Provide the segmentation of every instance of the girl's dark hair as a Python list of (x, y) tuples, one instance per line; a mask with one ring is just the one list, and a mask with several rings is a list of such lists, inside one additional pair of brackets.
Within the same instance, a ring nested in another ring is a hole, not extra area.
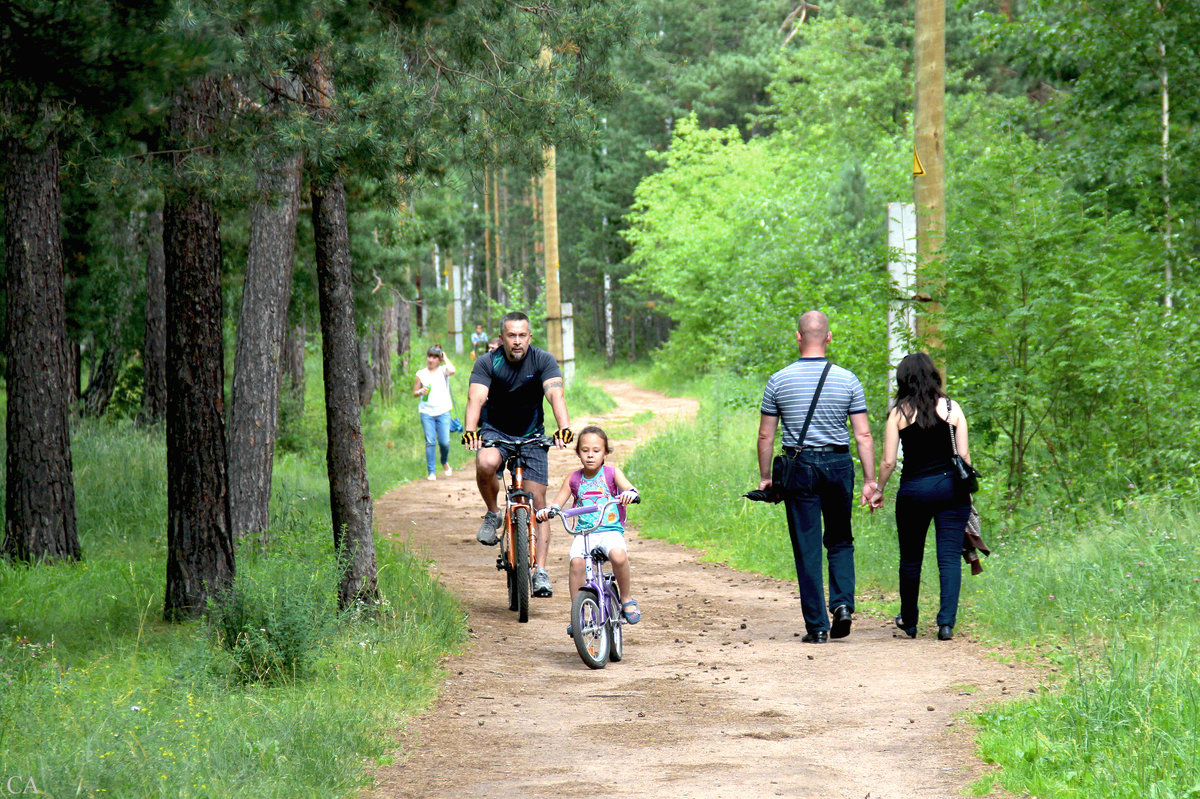
[(607, 435), (603, 429), (595, 425), (587, 425), (576, 436), (576, 445), (575, 449), (578, 456), (580, 449), (583, 437), (590, 434), (600, 436), (604, 443), (604, 450), (606, 454), (611, 454), (613, 451)]
[(932, 360), (926, 353), (918, 352), (904, 357), (898, 365), (896, 375), (897, 387), (894, 405), (912, 423), (922, 428), (933, 427), (939, 419), (936, 413), (937, 401), (946, 396), (942, 388), (941, 376)]

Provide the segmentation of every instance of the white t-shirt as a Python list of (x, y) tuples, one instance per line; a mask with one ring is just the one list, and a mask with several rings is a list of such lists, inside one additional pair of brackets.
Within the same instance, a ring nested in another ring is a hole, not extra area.
[(415, 375), (423, 386), (429, 386), (431, 391), (422, 397), (419, 403), (419, 409), (420, 413), (433, 416), (439, 416), (452, 410), (452, 401), (449, 390), (448, 377), (445, 366), (441, 365), (431, 372), (428, 368), (422, 368)]

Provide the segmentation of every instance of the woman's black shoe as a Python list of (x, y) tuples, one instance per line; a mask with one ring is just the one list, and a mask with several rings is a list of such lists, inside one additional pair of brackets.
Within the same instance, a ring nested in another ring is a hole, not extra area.
[(953, 636), (953, 628), (949, 625), (940, 625), (938, 631), (938, 640), (944, 641), (947, 640), (951, 640)]
[(902, 618), (899, 616), (895, 617), (895, 626), (900, 629), (910, 638), (915, 638), (917, 634), (917, 630), (916, 626), (907, 627), (902, 622)]

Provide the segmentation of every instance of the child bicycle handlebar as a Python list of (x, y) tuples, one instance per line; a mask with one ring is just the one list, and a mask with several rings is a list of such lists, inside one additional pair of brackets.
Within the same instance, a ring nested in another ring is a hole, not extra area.
[[(612, 497), (600, 503), (573, 507), (565, 510), (552, 506), (542, 509), (547, 512), (546, 520), (559, 516), (565, 530), (573, 535), (579, 535), (592, 530), (576, 532), (575, 525), (567, 525), (567, 519), (587, 514), (598, 512), (602, 513), (607, 510), (610, 505), (619, 504), (619, 497)], [(641, 500), (640, 496), (636, 494), (629, 504), (639, 504)]]

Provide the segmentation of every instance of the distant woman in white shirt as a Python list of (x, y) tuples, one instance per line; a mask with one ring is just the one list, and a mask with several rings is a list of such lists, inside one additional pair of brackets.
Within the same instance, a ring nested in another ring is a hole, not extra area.
[(435, 446), (440, 449), (441, 462), (446, 476), (453, 474), (448, 462), (452, 408), (452, 402), (449, 385), (449, 377), (455, 373), (456, 369), (439, 346), (434, 345), (427, 350), (426, 367), (416, 373), (413, 389), (413, 396), (420, 398), (419, 411), (425, 440), (428, 480), (435, 480)]

